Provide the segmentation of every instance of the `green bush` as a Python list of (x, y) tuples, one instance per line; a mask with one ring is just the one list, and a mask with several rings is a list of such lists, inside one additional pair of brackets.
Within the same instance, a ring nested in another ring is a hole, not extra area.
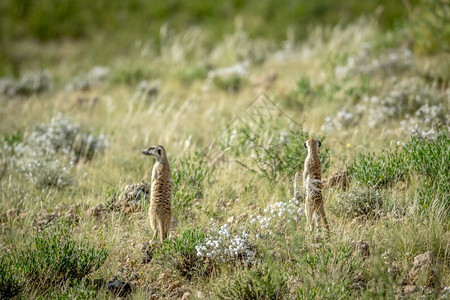
[(335, 210), (337, 214), (344, 217), (351, 218), (362, 216), (374, 217), (378, 214), (383, 205), (384, 200), (385, 196), (383, 192), (376, 189), (369, 188), (365, 187), (356, 187), (348, 192), (344, 193), (338, 195), (338, 199), (336, 204), (334, 205), (333, 210)]
[(208, 166), (204, 156), (198, 152), (193, 155), (180, 159), (174, 159), (171, 161), (172, 183), (172, 204), (175, 212), (179, 212), (191, 206), (194, 199), (203, 197), (203, 191), (204, 185), (208, 182), (213, 171), (213, 167)]
[(14, 269), (12, 263), (11, 258), (5, 255), (0, 256), (0, 299), (8, 299), (12, 298), (16, 296), (20, 293), (23, 288), (23, 281), (20, 276), (20, 275), (16, 273)]
[(370, 154), (361, 154), (358, 162), (351, 165), (348, 170), (349, 174), (361, 185), (376, 188), (389, 186), (405, 178), (408, 171), (407, 162), (402, 154), (402, 150), (396, 149), (392, 151), (384, 151), (378, 156), (372, 153)]
[(414, 44), (415, 50), (420, 53), (430, 53), (450, 50), (450, 6), (447, 1), (433, 0), (422, 0), (416, 10), (410, 12), (409, 18), (408, 29), (411, 39)]
[(69, 282), (82, 279), (99, 268), (105, 261), (108, 256), (109, 251), (104, 248), (99, 248), (92, 246), (90, 242), (81, 242), (73, 239), (67, 225), (63, 224), (51, 228), (47, 231), (38, 232), (33, 239), (23, 250), (19, 251), (13, 256), (14, 266), (14, 270), (24, 275), (27, 286), (33, 289), (44, 290), (54, 287), (60, 287)]
[(393, 150), (383, 152), (377, 156), (373, 154), (363, 155), (348, 168), (349, 175), (357, 181), (359, 185), (369, 188), (377, 188), (389, 186), (400, 180), (407, 180), (409, 175), (418, 176), (419, 180), (419, 186), (418, 195), (416, 200), (422, 209), (429, 207), (432, 203), (436, 202), (444, 205), (446, 213), (450, 213), (450, 206), (446, 200), (447, 196), (450, 191), (450, 136), (447, 129), (441, 128), (436, 131), (433, 137), (429, 138), (413, 135), (408, 143), (401, 147), (398, 147)]
[(450, 169), (450, 159), (448, 155), (450, 148), (450, 137), (447, 130), (441, 128), (432, 139), (428, 139), (417, 136), (412, 136), (409, 142), (402, 147), (398, 147), (393, 150), (383, 151), (380, 155), (370, 154), (366, 155), (361, 153), (359, 161), (353, 163), (349, 168), (349, 174), (356, 179), (358, 183), (366, 186), (379, 187), (386, 186), (400, 180), (405, 179), (410, 170), (419, 175), (445, 180), (448, 176)]
[(450, 151), (450, 134), (444, 129), (439, 129), (433, 139), (425, 139), (418, 136), (413, 136), (409, 142), (404, 147), (405, 155), (411, 164), (413, 170), (419, 174), (430, 177), (441, 178), (449, 176), (450, 170), (450, 159), (449, 155)]
[[(281, 177), (293, 177), (299, 170), (303, 169), (305, 159), (307, 155), (307, 151), (304, 146), (304, 142), (311, 136), (301, 129), (297, 130), (292, 130), (286, 133), (280, 133), (278, 137), (267, 138), (267, 131), (263, 121), (257, 130), (247, 127), (240, 128), (239, 134), (241, 143), (242, 148), (250, 148), (254, 152), (252, 155), (252, 164), (248, 165), (238, 160), (241, 165), (260, 176), (268, 179), (274, 182), (278, 181)], [(322, 165), (322, 172), (326, 171), (329, 166), (329, 147), (323, 146), (319, 151), (319, 155)], [(319, 137), (323, 145), (324, 137)]]
[(203, 276), (209, 274), (211, 271), (211, 265), (207, 263), (204, 258), (197, 256), (196, 246), (204, 241), (205, 236), (201, 231), (188, 229), (183, 232), (182, 235), (171, 240), (167, 239), (164, 241), (161, 247), (155, 251), (154, 258), (156, 260), (162, 261), (163, 263), (168, 265), (170, 269), (174, 270), (184, 277), (190, 279), (196, 276)]
[(417, 201), (421, 209), (427, 209), (434, 203), (442, 205), (446, 214), (450, 216), (450, 203), (447, 198), (450, 193), (450, 136), (448, 131), (444, 129), (440, 129), (436, 134), (435, 138), (431, 140), (413, 136), (411, 140), (405, 147), (406, 156), (410, 159), (412, 169), (418, 174), (424, 177), (418, 191)]
[(177, 75), (183, 83), (188, 85), (192, 83), (196, 80), (206, 79), (207, 75), (207, 67), (205, 66), (188, 66), (183, 69), (179, 71)]
[(263, 266), (258, 265), (248, 269), (244, 269), (231, 276), (231, 279), (227, 279), (218, 286), (218, 291), (216, 296), (220, 299), (285, 299), (288, 291), (288, 288), (286, 278), (282, 275), (280, 271)]
[(113, 84), (121, 84), (132, 85), (137, 84), (143, 80), (147, 80), (156, 76), (155, 72), (146, 67), (142, 65), (138, 65), (128, 64), (129, 65), (119, 67), (111, 72), (111, 76), (109, 77), (109, 81)]
[(220, 89), (233, 93), (235, 93), (239, 91), (242, 87), (245, 81), (245, 79), (241, 76), (235, 75), (231, 75), (227, 77), (222, 77), (218, 76), (214, 77), (212, 81), (213, 81), (214, 85)]

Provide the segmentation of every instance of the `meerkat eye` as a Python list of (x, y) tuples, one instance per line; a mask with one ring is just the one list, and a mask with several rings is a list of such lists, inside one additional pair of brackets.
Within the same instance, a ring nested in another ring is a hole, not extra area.
[(316, 140), (318, 141), (318, 146), (321, 147), (321, 143), (320, 140)]

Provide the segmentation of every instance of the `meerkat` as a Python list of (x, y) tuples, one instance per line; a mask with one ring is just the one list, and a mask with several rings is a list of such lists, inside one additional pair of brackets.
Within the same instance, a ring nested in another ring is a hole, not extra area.
[(161, 244), (168, 236), (171, 225), (171, 173), (170, 166), (164, 147), (160, 145), (151, 146), (141, 152), (142, 154), (156, 157), (156, 162), (152, 170), (151, 187), (149, 214), (150, 224), (154, 234), (154, 239), (160, 238)]
[(303, 144), (308, 151), (308, 154), (305, 160), (303, 174), (303, 188), (305, 192), (305, 216), (310, 229), (313, 229), (313, 219), (315, 219), (316, 226), (319, 226), (319, 221), (323, 223), (328, 231), (329, 231), (328, 223), (325, 214), (322, 193), (321, 165), (318, 153), (318, 149), (321, 145), (321, 143), (318, 139), (310, 138)]

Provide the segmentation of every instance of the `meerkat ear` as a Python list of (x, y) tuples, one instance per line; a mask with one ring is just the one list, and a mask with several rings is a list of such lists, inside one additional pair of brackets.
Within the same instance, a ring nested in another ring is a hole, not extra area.
[(321, 143), (320, 140), (316, 140), (318, 141), (318, 146), (321, 147)]
[(306, 143), (305, 141), (304, 146), (306, 148), (307, 148)]
[(157, 151), (159, 156), (160, 154), (161, 156), (162, 151), (159, 147)]

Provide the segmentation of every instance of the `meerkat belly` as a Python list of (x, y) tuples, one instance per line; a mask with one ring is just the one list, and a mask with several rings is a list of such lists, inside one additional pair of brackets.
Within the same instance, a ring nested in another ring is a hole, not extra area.
[(155, 184), (152, 189), (151, 194), (151, 206), (157, 206), (161, 205), (163, 206), (170, 207), (171, 203), (171, 190), (169, 185), (165, 184), (161, 184), (155, 183)]

